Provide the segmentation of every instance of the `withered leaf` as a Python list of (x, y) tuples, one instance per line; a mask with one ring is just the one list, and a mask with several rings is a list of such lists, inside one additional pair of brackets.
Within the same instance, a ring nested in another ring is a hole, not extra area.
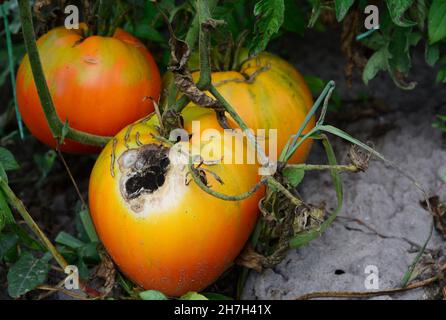
[[(446, 239), (446, 203), (444, 203), (440, 202), (440, 199), (438, 195), (434, 195), (436, 196), (433, 196), (428, 199), (430, 206), (431, 212), (433, 215), (435, 226), (438, 232)], [(421, 201), (420, 203), (422, 207), (426, 210), (429, 210), (428, 206), (426, 202), (427, 201)]]

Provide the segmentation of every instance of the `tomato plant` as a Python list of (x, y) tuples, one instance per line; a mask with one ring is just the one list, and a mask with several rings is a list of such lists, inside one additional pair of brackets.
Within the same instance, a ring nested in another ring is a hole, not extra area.
[[(446, 6), (439, 0), (383, 1), (376, 5), (380, 12), (380, 27), (369, 31), (363, 28), (364, 12), (369, 3), (362, 0), (239, 0), (149, 1), (140, 0), (104, 1), (100, 0), (0, 1), (0, 11), (4, 24), (6, 42), (0, 42), (0, 95), (7, 91), (8, 102), (0, 121), (0, 271), (7, 269), (8, 294), (11, 298), (46, 296), (58, 292), (82, 299), (130, 298), (166, 300), (169, 296), (187, 300), (221, 298), (220, 285), (212, 286), (225, 272), (231, 276), (225, 294), (240, 298), (249, 270), (259, 271), (279, 265), (290, 248), (303, 247), (327, 230), (341, 211), (344, 202), (340, 171), (357, 172), (366, 171), (371, 156), (385, 160), (381, 154), (337, 128), (325, 123), (335, 83), (311, 74), (304, 77), (287, 60), (293, 53), (282, 52), (280, 57), (264, 51), (278, 52), (279, 37), (298, 43), (311, 27), (311, 41), (317, 41), (318, 33), (340, 29), (340, 47), (346, 58), (345, 78), (351, 82), (355, 69), (360, 71), (366, 85), (384, 70), (401, 89), (415, 89), (416, 83), (410, 79), (412, 51), (422, 45), (427, 64), (438, 67), (437, 82), (445, 81), (444, 55)], [(329, 208), (305, 202), (299, 190), (309, 170), (330, 171), (338, 204)], [(47, 206), (62, 203), (55, 192), (61, 190), (55, 168), (65, 168), (76, 193), (76, 206), (63, 203), (57, 210), (77, 213), (68, 217), (35, 215), (36, 211), (46, 212)], [(256, 160), (252, 163), (227, 162), (223, 154), (236, 152), (238, 146), (216, 137), (242, 131), (243, 154), (255, 150)], [(362, 148), (365, 154), (352, 147), (348, 163), (339, 166), (327, 135), (334, 135)], [(64, 9), (68, 3), (77, 5), (82, 23), (80, 29), (68, 30), (61, 26), (66, 16)], [(66, 269), (75, 266), (79, 272), (80, 295), (61, 288)], [(70, 153), (90, 153), (104, 148), (99, 156), (64, 155), (34, 143), (21, 127), (21, 116), (32, 135), (52, 148)], [(328, 164), (305, 164), (312, 145), (318, 143), (326, 151)], [(86, 179), (94, 159), (96, 163), (89, 179), (88, 202), (84, 197), (87, 183), (76, 183), (79, 175)], [(277, 160), (269, 146), (273, 129), (277, 129)], [(50, 199), (29, 199), (29, 189), (38, 189)], [(407, 284), (427, 242), (404, 277)], [(342, 97), (334, 94), (336, 110), (342, 112)], [(22, 168), (5, 146), (10, 147), (24, 162)], [(14, 71), (26, 48), (27, 53), (18, 70), (16, 83)], [(19, 175), (30, 168), (39, 170), (37, 177), (30, 172), (25, 178)], [(260, 144), (258, 129), (266, 131), (265, 145)], [(435, 126), (444, 130), (444, 117), (439, 115)], [(167, 75), (162, 85), (158, 68)], [(51, 223), (54, 218), (63, 220), (57, 226)], [(71, 171), (70, 162), (76, 162), (76, 170)], [(221, 150), (212, 156), (209, 150)], [(174, 133), (183, 132), (180, 140)], [(197, 121), (201, 129), (193, 130)]]

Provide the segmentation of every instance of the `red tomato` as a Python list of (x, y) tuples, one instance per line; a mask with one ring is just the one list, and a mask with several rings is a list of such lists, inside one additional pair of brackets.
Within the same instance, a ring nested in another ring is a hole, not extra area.
[[(142, 43), (126, 32), (118, 29), (112, 37), (91, 36), (83, 39), (80, 30), (70, 30), (60, 27), (50, 31), (39, 39), (37, 43), (44, 71), (57, 113), (63, 122), (68, 121), (71, 128), (102, 136), (113, 136), (125, 126), (150, 113), (154, 110), (152, 99), (158, 100), (160, 94), (161, 84), (159, 71), (152, 56)], [(17, 95), (19, 107), (25, 124), (34, 136), (51, 147), (56, 147), (56, 142), (53, 138), (44, 115), (33, 79), (29, 60), (27, 55), (22, 62), (17, 75)], [(61, 147), (62, 151), (74, 153), (85, 153), (99, 151), (95, 148), (71, 141), (67, 141)]]

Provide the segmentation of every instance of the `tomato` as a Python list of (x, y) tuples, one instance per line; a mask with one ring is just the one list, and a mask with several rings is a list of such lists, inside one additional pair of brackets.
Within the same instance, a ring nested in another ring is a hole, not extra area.
[[(238, 255), (251, 234), (258, 216), (258, 203), (264, 191), (260, 190), (248, 199), (234, 202), (222, 200), (206, 193), (192, 181), (186, 163), (177, 161), (185, 155), (156, 138), (158, 121), (154, 116), (149, 120), (141, 121), (123, 130), (102, 151), (92, 172), (89, 189), (89, 199), (92, 218), (99, 237), (112, 258), (125, 275), (144, 288), (159, 290), (170, 296), (179, 296), (191, 291), (200, 291), (216, 280), (231, 264)], [(213, 190), (228, 195), (236, 195), (250, 190), (259, 180), (257, 165), (221, 163), (213, 162), (221, 159), (219, 155), (210, 152), (208, 157), (203, 150), (211, 145), (222, 151), (235, 150), (236, 143), (217, 139), (222, 130), (216, 120), (214, 112), (203, 108), (187, 107), (183, 114), (187, 140), (192, 132), (191, 142), (198, 138), (202, 145), (194, 150), (202, 150), (201, 155), (206, 162), (200, 167), (203, 177)], [(201, 134), (193, 129), (192, 119), (199, 122)], [(187, 141), (183, 145), (188, 146), (192, 143)]]
[[(212, 72), (212, 83), (229, 103), (233, 106), (241, 118), (247, 123), (248, 127), (254, 130), (265, 129), (268, 141), (270, 129), (277, 129), (277, 150), (279, 155), (291, 136), (297, 132), (314, 103), (311, 93), (300, 73), (290, 64), (284, 60), (269, 53), (263, 53), (242, 63), (240, 71)], [(312, 145), (311, 140), (307, 140), (300, 147), (291, 159), (291, 163), (304, 162), (308, 155)], [(308, 132), (316, 125), (314, 116), (305, 129), (304, 133)], [(199, 76), (199, 72), (193, 74), (195, 81)], [(266, 149), (269, 154), (269, 142), (266, 141)]]
[[(161, 88), (161, 81), (157, 65), (148, 50), (134, 37), (119, 28), (112, 37), (91, 36), (83, 39), (80, 30), (70, 30), (60, 27), (50, 31), (39, 39), (37, 43), (44, 71), (57, 113), (63, 122), (67, 121), (72, 128), (96, 135), (113, 136), (125, 126), (154, 111), (152, 99), (158, 100)], [(42, 109), (34, 82), (28, 57), (26, 56), (20, 66), (17, 77), (17, 99), (24, 122), (33, 135), (46, 144), (54, 148), (56, 144), (49, 129)], [(70, 141), (61, 146), (61, 151), (76, 153), (94, 152), (99, 149)]]

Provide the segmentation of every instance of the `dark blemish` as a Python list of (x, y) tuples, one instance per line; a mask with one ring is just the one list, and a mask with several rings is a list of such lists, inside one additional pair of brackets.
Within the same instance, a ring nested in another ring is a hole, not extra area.
[[(138, 150), (137, 158), (130, 169), (130, 173), (128, 174), (124, 183), (124, 195), (127, 200), (132, 200), (137, 198), (142, 194), (151, 194), (163, 186), (166, 180), (166, 175), (171, 161), (168, 158), (168, 151), (169, 149), (159, 145), (150, 144), (142, 147)], [(135, 152), (135, 150), (131, 150), (128, 152)], [(126, 155), (125, 152), (122, 157)]]

